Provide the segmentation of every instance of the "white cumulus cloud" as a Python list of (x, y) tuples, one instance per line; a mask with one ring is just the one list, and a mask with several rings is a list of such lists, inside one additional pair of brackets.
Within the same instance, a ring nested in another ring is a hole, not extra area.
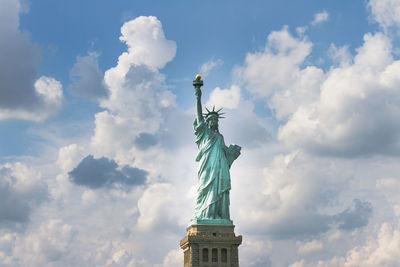
[(391, 44), (389, 39), (381, 33), (364, 35), (364, 45), (358, 49), (353, 64), (332, 69), (327, 73), (326, 78), (320, 85), (321, 91), (318, 100), (308, 105), (301, 105), (293, 114), (287, 123), (281, 127), (278, 138), (290, 147), (301, 147), (310, 152), (348, 156), (364, 154), (384, 153), (385, 154), (398, 153), (400, 148), (398, 135), (400, 128), (396, 122), (399, 120), (400, 100), (398, 96), (399, 80), (395, 74), (400, 65), (398, 61), (393, 60), (391, 53)]
[(215, 106), (224, 108), (233, 109), (237, 108), (240, 102), (241, 98), (241, 91), (239, 87), (235, 85), (232, 85), (230, 89), (222, 89), (218, 87), (217, 87), (212, 91), (208, 100), (205, 105), (209, 108), (215, 105)]
[(394, 26), (399, 28), (400, 24), (400, 2), (397, 0), (370, 0), (368, 4), (371, 10), (372, 15), (375, 20), (386, 30), (390, 27)]
[(237, 74), (244, 83), (247, 90), (251, 92), (254, 96), (267, 100), (270, 107), (276, 111), (277, 117), (282, 119), (287, 117), (297, 110), (300, 105), (312, 103), (318, 96), (319, 90), (319, 86), (325, 75), (322, 70), (313, 66), (300, 67), (311, 53), (312, 43), (305, 38), (301, 39), (297, 39), (290, 34), (287, 25), (280, 31), (275, 31), (269, 34), (264, 51), (247, 54), (244, 65), (236, 69)]
[(133, 64), (138, 65), (144, 65), (155, 68), (161, 68), (175, 56), (176, 50), (176, 42), (166, 39), (160, 22), (156, 17), (152, 16), (147, 17), (142, 16), (123, 24), (121, 29), (122, 37), (121, 35), (120, 40), (125, 42), (128, 46), (128, 51), (122, 54), (119, 59), (121, 65), (125, 63), (129, 65)]
[(157, 69), (162, 67), (175, 56), (176, 48), (175, 42), (166, 39), (160, 21), (155, 17), (149, 17), (139, 17), (127, 22), (122, 26), (120, 39), (127, 44), (128, 49), (120, 55), (117, 66), (106, 71), (104, 80), (109, 93), (108, 98), (101, 100), (100, 105), (107, 110), (95, 114), (96, 124), (95, 133), (91, 141), (95, 154), (112, 158), (116, 157), (120, 160), (127, 157), (136, 139), (144, 133), (153, 135), (159, 128), (164, 116), (167, 114), (167, 110), (175, 106), (175, 96), (167, 88), (164, 75)]

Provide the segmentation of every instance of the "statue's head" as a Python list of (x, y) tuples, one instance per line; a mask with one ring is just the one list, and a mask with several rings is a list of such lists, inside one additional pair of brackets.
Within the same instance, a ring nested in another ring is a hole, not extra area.
[(216, 115), (210, 115), (206, 117), (206, 122), (209, 128), (214, 129), (218, 129), (218, 116)]
[(216, 111), (214, 106), (212, 111), (211, 111), (206, 108), (206, 109), (208, 113), (206, 113), (204, 114), (206, 122), (209, 128), (212, 129), (218, 130), (218, 122), (220, 118), (225, 118), (220, 115), (222, 115), (225, 113), (221, 113), (219, 112), (223, 109), (222, 108)]

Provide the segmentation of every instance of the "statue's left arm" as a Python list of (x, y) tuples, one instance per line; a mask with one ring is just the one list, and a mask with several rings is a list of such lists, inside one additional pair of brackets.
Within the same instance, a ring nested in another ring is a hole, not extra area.
[(241, 152), (241, 147), (237, 145), (231, 145), (228, 147), (226, 147), (226, 154), (229, 167), (231, 167), (232, 163), (240, 156)]

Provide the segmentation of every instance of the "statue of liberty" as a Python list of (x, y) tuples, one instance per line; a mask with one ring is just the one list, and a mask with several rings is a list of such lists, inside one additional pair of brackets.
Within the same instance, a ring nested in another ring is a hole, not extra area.
[(237, 159), (240, 154), (241, 147), (236, 145), (231, 145), (228, 147), (225, 145), (223, 136), (219, 133), (218, 126), (218, 121), (222, 116), (221, 109), (216, 111), (214, 107), (211, 111), (206, 108), (207, 112), (203, 114), (201, 100), (201, 87), (203, 84), (200, 73), (193, 82), (195, 88), (197, 116), (194, 122), (194, 128), (196, 139), (196, 143), (199, 150), (196, 161), (200, 162), (200, 167), (198, 173), (198, 184), (197, 195), (194, 219), (193, 218), (191, 224), (231, 224), (229, 208), (230, 203), (229, 196), (229, 192), (231, 188), (230, 172), (229, 171), (233, 161)]

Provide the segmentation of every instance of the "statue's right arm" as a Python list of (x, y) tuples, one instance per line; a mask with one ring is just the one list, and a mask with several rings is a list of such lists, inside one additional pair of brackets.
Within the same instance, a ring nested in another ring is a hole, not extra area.
[(197, 118), (197, 123), (200, 124), (204, 119), (202, 113), (201, 96), (202, 93), (200, 87), (197, 88), (195, 93), (196, 97), (196, 102)]

